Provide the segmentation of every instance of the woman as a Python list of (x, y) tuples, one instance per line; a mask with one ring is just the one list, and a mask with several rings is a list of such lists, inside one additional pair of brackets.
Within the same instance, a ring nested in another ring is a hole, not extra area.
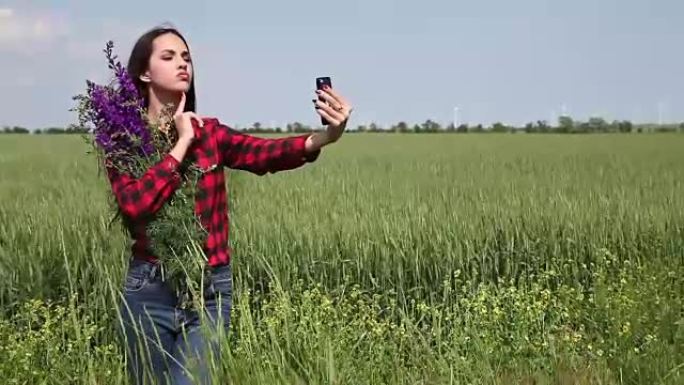
[[(219, 122), (216, 118), (201, 118), (195, 112), (194, 70), (189, 49), (183, 36), (174, 28), (156, 28), (141, 36), (132, 50), (127, 69), (145, 101), (148, 117), (153, 122), (159, 122), (163, 106), (172, 103), (176, 108), (174, 118), (178, 139), (172, 150), (158, 163), (137, 179), (111, 168), (106, 169), (112, 189), (134, 243), (124, 288), (121, 322), (128, 351), (128, 368), (136, 384), (150, 378), (163, 383), (185, 384), (194, 381), (209, 382), (208, 371), (218, 353), (219, 339), (201, 332), (200, 326), (212, 326), (219, 332), (227, 330), (230, 320), (232, 285), (230, 250), (228, 244), (228, 215), (223, 167), (245, 170), (260, 175), (298, 168), (317, 159), (322, 147), (337, 141), (343, 132), (352, 109), (348, 102), (332, 89), (317, 91), (318, 98), (313, 99), (317, 113), (329, 121), (327, 131), (275, 139), (266, 139), (240, 133)], [(181, 184), (181, 171), (179, 165), (187, 156), (203, 168), (211, 170), (201, 176), (196, 194), (195, 209), (208, 233), (204, 250), (208, 258), (210, 277), (203, 293), (205, 317), (200, 317), (200, 310), (185, 307), (162, 278), (157, 257), (149, 252), (146, 228), (152, 217)], [(193, 373), (186, 369), (194, 365)]]

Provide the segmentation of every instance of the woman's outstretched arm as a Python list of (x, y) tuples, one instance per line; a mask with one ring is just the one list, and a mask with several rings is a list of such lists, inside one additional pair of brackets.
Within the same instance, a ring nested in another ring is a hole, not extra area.
[(352, 111), (352, 107), (346, 99), (330, 87), (326, 87), (316, 91), (320, 99), (313, 99), (317, 113), (329, 121), (328, 127), (324, 132), (320, 132), (274, 139), (262, 138), (242, 133), (216, 121), (216, 136), (223, 166), (235, 169), (246, 170), (259, 175), (293, 169), (316, 160), (320, 154), (321, 148), (338, 140), (344, 131), (349, 117)]
[(326, 144), (323, 134), (314, 133), (280, 138), (263, 138), (243, 133), (220, 123), (216, 125), (215, 132), (221, 159), (223, 166), (230, 168), (248, 171), (258, 175), (293, 169), (316, 160), (320, 154), (322, 146)]

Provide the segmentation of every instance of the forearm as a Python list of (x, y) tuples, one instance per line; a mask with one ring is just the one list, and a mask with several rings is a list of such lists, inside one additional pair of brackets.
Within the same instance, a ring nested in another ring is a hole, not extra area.
[(159, 162), (151, 167), (140, 177), (136, 178), (113, 167), (108, 167), (108, 175), (121, 210), (127, 216), (133, 219), (154, 214), (166, 201), (180, 184), (181, 179), (177, 168), (185, 157), (193, 139), (181, 138), (170, 152)]
[(145, 173), (137, 178), (130, 174), (118, 170), (114, 167), (107, 167), (107, 173), (114, 193), (119, 206), (124, 215), (134, 220), (141, 217), (152, 215), (159, 209), (181, 183), (181, 178), (177, 171), (179, 163), (174, 156), (169, 153), (160, 161), (147, 169)]
[(171, 155), (180, 163), (182, 162), (193, 139), (191, 136), (187, 138), (180, 138), (174, 147), (170, 152), (170, 156)]
[(322, 132), (317, 132), (310, 135), (307, 139), (305, 143), (305, 149), (307, 153), (311, 153), (319, 150), (323, 147), (331, 143), (332, 141), (329, 136), (326, 130)]

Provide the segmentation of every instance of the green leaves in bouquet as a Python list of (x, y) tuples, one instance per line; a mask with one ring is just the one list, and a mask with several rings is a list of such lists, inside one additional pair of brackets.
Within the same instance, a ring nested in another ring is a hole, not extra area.
[[(147, 228), (151, 251), (158, 257), (163, 266), (166, 277), (178, 291), (198, 290), (205, 270), (207, 259), (202, 247), (205, 243), (208, 232), (203, 226), (195, 210), (195, 200), (198, 182), (204, 171), (200, 167), (196, 166), (190, 157), (185, 157), (180, 166), (182, 181), (181, 185), (163, 207), (157, 213), (154, 220), (150, 222)], [(151, 125), (152, 137), (156, 150), (155, 155), (159, 160), (169, 152), (177, 140), (171, 116), (171, 110), (167, 105), (162, 112), (161, 125), (167, 125), (163, 127)]]

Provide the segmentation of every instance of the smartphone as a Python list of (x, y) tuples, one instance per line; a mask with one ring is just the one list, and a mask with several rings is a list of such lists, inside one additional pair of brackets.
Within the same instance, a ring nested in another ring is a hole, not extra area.
[[(320, 90), (326, 85), (332, 88), (331, 79), (330, 77), (317, 77), (316, 80), (316, 90)], [(323, 125), (327, 125), (330, 123), (323, 117), (321, 117), (321, 124)], [(318, 98), (321, 102), (325, 100), (320, 96)]]

